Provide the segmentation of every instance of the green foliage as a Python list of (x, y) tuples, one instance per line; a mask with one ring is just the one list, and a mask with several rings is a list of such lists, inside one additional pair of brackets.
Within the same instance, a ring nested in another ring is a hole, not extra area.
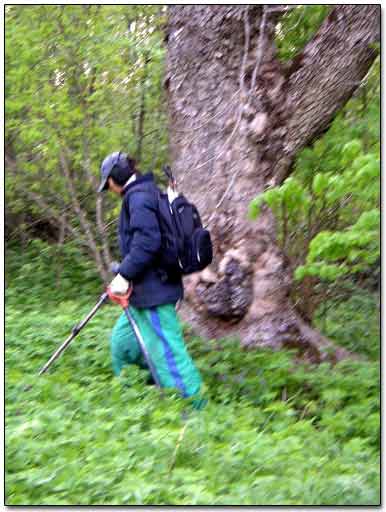
[[(156, 388), (144, 384), (147, 375), (142, 370), (127, 368), (119, 379), (112, 377), (108, 339), (113, 324), (120, 314), (118, 306), (105, 305), (46, 374), (38, 377), (37, 372), (78, 321), (90, 310), (100, 291), (88, 265), (71, 248), (62, 256), (67, 265), (59, 289), (52, 289), (52, 280), (57, 270), (54, 259), (44, 252), (49, 246), (41, 243), (27, 249), (24, 255), (15, 250), (8, 253), (6, 301), (6, 501), (8, 505), (355, 505), (375, 505), (379, 503), (379, 366), (375, 361), (344, 361), (333, 367), (328, 364), (313, 366), (297, 361), (290, 351), (241, 350), (238, 340), (204, 340), (194, 337), (185, 326), (189, 349), (203, 375), (209, 403), (203, 411), (196, 412), (170, 389), (161, 399)], [(336, 316), (339, 336), (349, 328)]]
[(330, 232), (324, 231), (319, 233), (311, 242), (306, 265), (298, 267), (295, 276), (301, 278), (307, 274), (319, 276), (323, 279), (334, 281), (339, 277), (349, 272), (358, 272), (363, 270), (376, 261), (380, 256), (380, 214), (379, 210), (371, 210), (362, 214), (357, 222), (344, 232)]
[[(311, 240), (305, 264), (298, 267), (295, 272), (295, 278), (302, 279), (307, 275), (320, 277), (322, 279), (334, 281), (340, 276), (350, 273), (361, 272), (380, 258), (380, 212), (378, 207), (372, 208), (379, 200), (380, 161), (377, 152), (364, 154), (359, 140), (353, 140), (343, 146), (341, 153), (341, 165), (346, 165), (339, 174), (332, 172), (317, 173), (312, 177), (311, 187), (307, 190), (299, 178), (288, 177), (281, 186), (266, 191), (258, 196), (250, 205), (250, 216), (255, 219), (263, 203), (271, 208), (282, 224), (282, 244), (286, 242), (285, 238), (288, 234), (288, 223), (292, 230), (313, 212), (317, 212), (315, 216), (323, 215), (328, 209), (339, 210), (341, 224), (345, 225), (345, 219), (349, 217), (355, 207), (370, 208), (362, 212), (354, 223), (338, 231), (321, 231)], [(349, 204), (345, 207), (341, 204), (346, 201)]]
[[(7, 10), (6, 41), (7, 74), (6, 90), (13, 94), (7, 94), (6, 113), (12, 124), (9, 128), (9, 136), (17, 136), (17, 154), (31, 154), (43, 159), (41, 144), (46, 148), (47, 158), (57, 158), (58, 141), (64, 140), (68, 147), (80, 158), (84, 157), (85, 141), (90, 147), (90, 159), (98, 164), (101, 157), (116, 147), (124, 147), (134, 155), (136, 150), (137, 127), (131, 123), (139, 113), (142, 91), (146, 92), (145, 132), (154, 129), (160, 107), (160, 82), (164, 55), (161, 43), (160, 24), (162, 20), (160, 7), (155, 6), (41, 6), (14, 6)], [(157, 135), (158, 144), (165, 142), (162, 133)], [(145, 166), (149, 165), (150, 155), (144, 161)], [(39, 168), (39, 164), (33, 164), (34, 169)]]
[(301, 51), (309, 40), (314, 36), (319, 27), (330, 11), (331, 6), (325, 4), (321, 5), (299, 5), (291, 9), (281, 17), (276, 29), (276, 43), (280, 60), (284, 61), (288, 61)]
[(47, 304), (60, 304), (64, 301), (72, 300), (78, 302), (89, 295), (100, 294), (100, 279), (92, 262), (82, 256), (80, 249), (73, 243), (66, 243), (65, 250), (58, 253), (58, 248), (39, 239), (30, 240), (27, 248), (21, 251), (19, 246), (14, 244), (8, 247), (6, 253), (6, 269), (5, 276), (6, 288), (5, 295), (7, 304), (20, 301), (19, 296), (23, 296), (23, 307), (25, 311), (39, 310)]
[(315, 323), (317, 328), (330, 338), (346, 348), (353, 353), (362, 354), (375, 360), (379, 359), (380, 351), (380, 314), (379, 297), (359, 289), (358, 288), (348, 290), (348, 299), (344, 301), (341, 299), (331, 300), (324, 303), (317, 309), (315, 317)]
[[(75, 228), (79, 227), (78, 214), (68, 209), (72, 194), (63, 170), (63, 154), (69, 169), (70, 178), (82, 207), (94, 226), (96, 219), (94, 194), (99, 180), (100, 163), (106, 155), (119, 149), (126, 151), (139, 160), (139, 168), (145, 171), (159, 168), (166, 160), (167, 133), (164, 128), (166, 116), (161, 82), (163, 74), (164, 51), (162, 30), (164, 7), (155, 5), (13, 5), (6, 8), (5, 45), (5, 61), (7, 70), (5, 83), (6, 155), (16, 162), (16, 168), (7, 164), (6, 198), (8, 211), (25, 213), (32, 218), (42, 216), (42, 206), (27, 192), (32, 192), (42, 197), (52, 210), (46, 214), (54, 218), (59, 226), (64, 210), (68, 220)], [(109, 222), (118, 215), (110, 202), (104, 219)]]

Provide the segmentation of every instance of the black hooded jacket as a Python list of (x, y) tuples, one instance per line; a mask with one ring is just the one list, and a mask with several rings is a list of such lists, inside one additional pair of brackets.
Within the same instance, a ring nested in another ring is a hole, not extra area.
[(161, 235), (158, 218), (158, 190), (151, 172), (128, 184), (123, 192), (123, 198), (119, 221), (119, 240), (122, 259), (119, 269), (119, 273), (133, 284), (133, 291), (129, 302), (134, 306), (140, 308), (149, 308), (164, 304), (175, 303), (183, 297), (183, 290), (182, 279), (172, 281), (165, 279), (166, 275), (158, 265), (158, 259), (161, 247)]

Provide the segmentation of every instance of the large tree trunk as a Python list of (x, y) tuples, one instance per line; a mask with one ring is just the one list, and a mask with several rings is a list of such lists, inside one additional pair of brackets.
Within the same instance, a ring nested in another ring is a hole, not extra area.
[[(254, 223), (246, 217), (250, 200), (268, 187), (279, 184), (289, 175), (296, 153), (326, 129), (337, 111), (346, 102), (367, 72), (376, 54), (370, 43), (377, 41), (379, 26), (379, 6), (339, 5), (334, 8), (317, 33), (290, 65), (283, 67), (275, 57), (274, 31), (279, 9), (261, 5), (239, 6), (194, 5), (169, 7), (168, 54), (166, 85), (169, 102), (170, 142), (173, 164), (180, 186), (197, 205), (213, 235), (215, 246), (215, 260), (211, 268), (186, 280), (186, 302), (183, 308), (184, 316), (205, 336), (239, 335), (243, 344), (275, 347), (300, 346), (311, 359), (321, 360), (331, 354), (331, 344), (302, 320), (289, 300), (291, 280), (285, 260), (275, 241), (275, 222), (270, 210), (265, 210)], [(341, 357), (345, 351), (334, 350), (334, 357)]]

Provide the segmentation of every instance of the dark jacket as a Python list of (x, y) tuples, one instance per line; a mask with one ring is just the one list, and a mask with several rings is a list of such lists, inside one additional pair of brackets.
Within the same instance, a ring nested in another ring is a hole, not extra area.
[(134, 306), (141, 308), (148, 308), (164, 304), (175, 303), (183, 296), (182, 279), (172, 282), (165, 278), (165, 274), (159, 266), (158, 261), (161, 245), (161, 236), (157, 214), (158, 209), (157, 189), (152, 172), (138, 178), (124, 189), (123, 198), (119, 221), (119, 240), (122, 259), (119, 269), (119, 273), (133, 284), (133, 291), (129, 302)]

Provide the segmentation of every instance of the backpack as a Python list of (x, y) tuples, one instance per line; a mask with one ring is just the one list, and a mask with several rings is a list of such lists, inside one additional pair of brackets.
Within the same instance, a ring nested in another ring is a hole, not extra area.
[[(203, 227), (199, 213), (195, 205), (189, 202), (184, 195), (178, 195), (170, 204), (168, 194), (158, 190), (158, 207), (161, 236), (160, 266), (166, 271), (168, 278), (179, 278), (183, 275), (187, 275), (202, 270), (211, 263), (213, 256), (213, 251), (211, 239), (209, 231)], [(175, 183), (170, 167), (164, 165), (163, 169), (170, 182)]]

